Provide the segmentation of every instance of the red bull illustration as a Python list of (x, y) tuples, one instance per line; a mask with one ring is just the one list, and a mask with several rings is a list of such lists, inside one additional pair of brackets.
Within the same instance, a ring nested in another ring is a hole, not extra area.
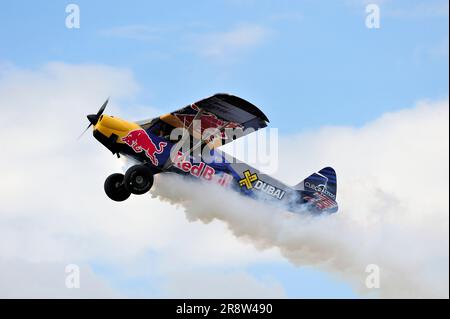
[(139, 129), (135, 130), (129, 132), (127, 136), (123, 137), (122, 140), (124, 142), (132, 148), (136, 153), (145, 152), (146, 156), (150, 159), (153, 165), (158, 166), (159, 164), (158, 158), (155, 155), (163, 153), (164, 149), (167, 145), (167, 143), (162, 141), (158, 143), (158, 148), (148, 134), (143, 129)]

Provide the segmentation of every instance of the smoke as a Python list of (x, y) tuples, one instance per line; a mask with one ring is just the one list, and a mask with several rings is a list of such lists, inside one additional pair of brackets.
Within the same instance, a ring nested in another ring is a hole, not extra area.
[[(330, 164), (338, 169), (338, 199), (341, 208), (337, 214), (318, 217), (297, 215), (245, 197), (214, 185), (186, 180), (174, 174), (159, 175), (152, 190), (152, 196), (184, 208), (188, 220), (208, 223), (216, 219), (224, 222), (236, 237), (251, 242), (259, 249), (277, 247), (285, 258), (297, 266), (315, 266), (346, 280), (364, 297), (399, 298), (418, 298), (449, 297), (448, 262), (448, 104), (447, 100), (435, 103), (428, 102), (420, 103), (414, 108), (385, 115), (379, 119), (359, 129), (345, 128), (326, 128), (315, 133), (285, 137), (280, 144), (281, 161), (280, 176), (295, 169), (303, 171), (303, 175), (310, 173), (307, 169), (314, 164), (316, 170), (323, 164)], [(380, 273), (379, 288), (370, 289), (366, 283), (372, 269), (368, 265), (375, 265)], [(302, 145), (300, 149), (291, 145)]]

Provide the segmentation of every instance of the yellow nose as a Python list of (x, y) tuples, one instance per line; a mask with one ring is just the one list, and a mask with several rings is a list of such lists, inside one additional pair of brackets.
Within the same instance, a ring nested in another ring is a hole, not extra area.
[(139, 129), (140, 127), (137, 123), (131, 122), (112, 116), (106, 115), (102, 115), (94, 127), (94, 131), (99, 131), (103, 136), (109, 137), (113, 134), (119, 137), (118, 142), (122, 142), (120, 138), (125, 136), (128, 132), (132, 130)]

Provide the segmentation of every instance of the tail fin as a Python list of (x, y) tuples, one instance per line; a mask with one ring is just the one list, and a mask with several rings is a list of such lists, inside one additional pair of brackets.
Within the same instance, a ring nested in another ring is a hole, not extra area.
[(326, 167), (321, 170), (318, 173), (323, 176), (327, 179), (325, 183), (326, 187), (326, 190), (330, 193), (334, 195), (334, 200), (336, 200), (337, 190), (337, 180), (336, 173), (334, 169), (330, 167)]
[(334, 169), (330, 167), (325, 167), (318, 172), (311, 175), (294, 187), (297, 190), (304, 194), (304, 200), (313, 204), (321, 210), (328, 210), (333, 212), (337, 211), (336, 194), (337, 196), (337, 182), (336, 173)]

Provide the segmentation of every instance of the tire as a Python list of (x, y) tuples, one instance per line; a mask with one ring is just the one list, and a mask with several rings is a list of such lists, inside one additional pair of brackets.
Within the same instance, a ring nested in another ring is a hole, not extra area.
[(109, 198), (113, 200), (118, 202), (123, 201), (129, 198), (131, 194), (131, 193), (125, 186), (123, 182), (124, 180), (124, 175), (119, 173), (116, 173), (111, 175), (105, 180), (104, 187), (105, 192)]
[(154, 178), (153, 179), (153, 174), (152, 170), (148, 167), (143, 165), (136, 165), (129, 168), (125, 174), (124, 181), (125, 186), (128, 190), (130, 192), (134, 194), (139, 195), (143, 194), (149, 191), (152, 187)]

